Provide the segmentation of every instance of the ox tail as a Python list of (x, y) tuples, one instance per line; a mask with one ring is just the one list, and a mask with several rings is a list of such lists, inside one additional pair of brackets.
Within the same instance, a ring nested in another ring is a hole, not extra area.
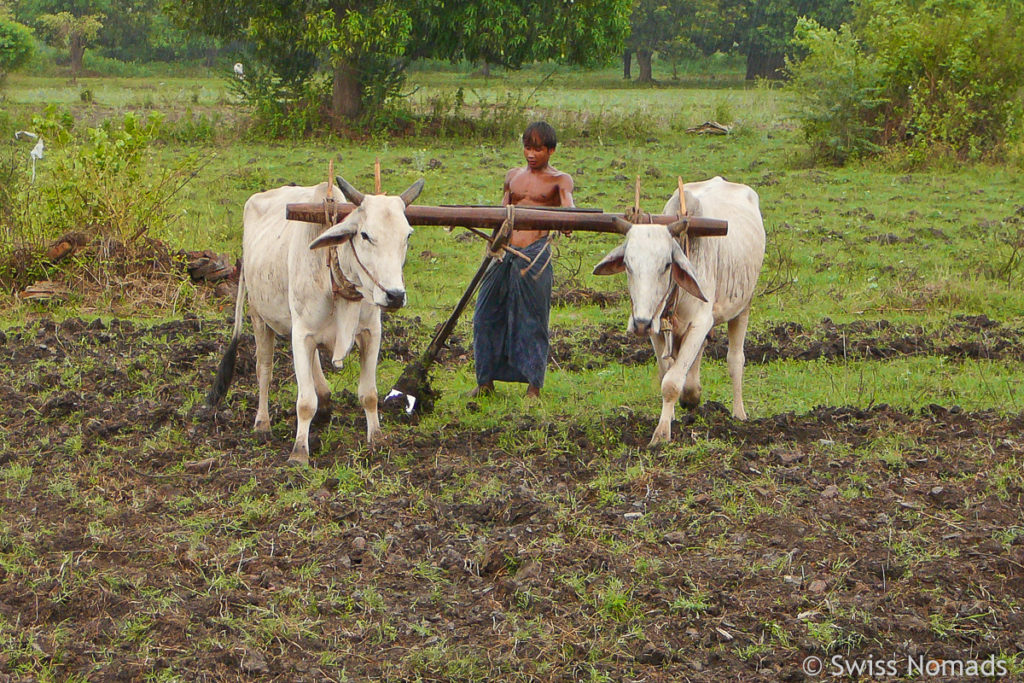
[(207, 404), (214, 407), (218, 405), (225, 395), (234, 375), (237, 351), (242, 332), (245, 297), (245, 278), (244, 269), (240, 269), (240, 274), (234, 316), (234, 322), (231, 340), (225, 353), (219, 365), (214, 383), (207, 396)]

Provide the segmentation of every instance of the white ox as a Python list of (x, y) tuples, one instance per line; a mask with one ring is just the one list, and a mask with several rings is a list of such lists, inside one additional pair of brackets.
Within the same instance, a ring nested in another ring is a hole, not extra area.
[[(404, 211), (423, 189), (422, 178), (399, 196), (363, 195), (339, 177), (338, 184), (357, 209), (324, 232), (322, 225), (285, 219), (287, 203), (321, 203), (327, 195), (327, 182), (313, 187), (285, 186), (251, 196), (244, 205), (243, 262), (236, 303), (233, 335), (207, 402), (215, 406), (225, 393), (233, 373), (237, 345), (241, 336), (246, 287), (256, 346), (256, 366), (259, 394), (254, 430), (269, 434), (268, 392), (271, 375), (275, 335), (290, 336), (297, 387), (297, 427), (289, 464), (309, 464), (308, 432), (318, 406), (326, 406), (331, 392), (322, 370), (317, 346), (331, 349), (333, 365), (338, 368), (355, 343), (361, 356), (358, 396), (366, 416), (368, 441), (372, 444), (380, 435), (376, 373), (381, 337), (381, 309), (393, 310), (405, 305), (406, 295), (402, 272), (411, 229)], [(340, 199), (340, 191), (335, 187), (332, 195)]]
[[(625, 233), (625, 241), (598, 263), (593, 272), (601, 276), (626, 271), (632, 306), (629, 331), (650, 336), (658, 364), (663, 403), (660, 419), (649, 444), (653, 445), (670, 440), (676, 400), (694, 408), (701, 398), (700, 363), (708, 332), (719, 323), (728, 322), (728, 366), (733, 392), (733, 416), (741, 420), (747, 417), (742, 398), (743, 348), (751, 301), (764, 257), (765, 235), (757, 193), (749, 187), (717, 178), (684, 185), (686, 215), (728, 220), (728, 231), (725, 237), (690, 238), (688, 258), (677, 237), (684, 226), (682, 220), (670, 226), (622, 222), (619, 229)], [(666, 204), (662, 213), (672, 215), (681, 213), (678, 189)], [(662, 317), (671, 321), (663, 329)], [(675, 302), (670, 311), (669, 301), (674, 297)]]

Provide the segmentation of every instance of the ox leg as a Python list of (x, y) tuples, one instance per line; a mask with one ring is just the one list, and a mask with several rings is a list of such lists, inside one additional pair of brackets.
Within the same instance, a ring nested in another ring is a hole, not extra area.
[(380, 327), (368, 330), (359, 334), (357, 338), (360, 354), (360, 373), (358, 385), (358, 397), (364, 410), (367, 424), (367, 440), (371, 446), (380, 440), (381, 433), (378, 414), (378, 397), (376, 385), (376, 372), (381, 341)]
[(670, 366), (670, 362), (664, 358), (667, 350), (667, 346), (665, 338), (661, 333), (651, 333), (650, 338), (656, 360), (659, 376), (659, 382), (663, 379), (665, 374)]
[(316, 414), (314, 419), (326, 419), (331, 414), (331, 399), (332, 391), (323, 371), (320, 354), (318, 350), (314, 350), (312, 357), (312, 373), (314, 382), (315, 392), (318, 400)]
[(728, 322), (728, 342), (727, 365), (733, 392), (733, 417), (742, 420), (747, 420), (747, 415), (743, 402), (742, 391), (742, 385), (745, 359), (744, 348), (744, 341), (749, 319), (749, 307), (738, 316)]
[(689, 409), (694, 409), (699, 405), (702, 392), (702, 387), (700, 379), (700, 369), (703, 353), (706, 347), (706, 336), (696, 357), (688, 370), (680, 399), (680, 404)]
[(296, 410), (297, 422), (295, 439), (292, 451), (288, 459), (288, 464), (305, 465), (309, 463), (309, 452), (308, 439), (310, 424), (316, 413), (318, 403), (313, 370), (313, 358), (317, 352), (313, 336), (293, 330), (292, 342), (297, 391)]
[(661, 383), (663, 403), (660, 418), (649, 445), (653, 446), (671, 440), (671, 422), (674, 416), (675, 404), (679, 399), (687, 375), (692, 364), (696, 362), (703, 347), (705, 337), (713, 325), (713, 317), (709, 308), (695, 318), (686, 337), (681, 345), (674, 364), (665, 374)]
[(256, 350), (256, 370), (258, 389), (258, 407), (253, 429), (261, 436), (269, 436), (271, 428), (269, 415), (268, 402), (269, 388), (272, 372), (275, 341), (275, 334), (262, 319), (255, 315), (251, 317), (253, 326)]

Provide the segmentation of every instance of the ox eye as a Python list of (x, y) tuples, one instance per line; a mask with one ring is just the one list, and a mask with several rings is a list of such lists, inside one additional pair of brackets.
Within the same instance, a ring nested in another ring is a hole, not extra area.
[(363, 230), (360, 234), (363, 240), (372, 243), (372, 241), (369, 235), (364, 231)]

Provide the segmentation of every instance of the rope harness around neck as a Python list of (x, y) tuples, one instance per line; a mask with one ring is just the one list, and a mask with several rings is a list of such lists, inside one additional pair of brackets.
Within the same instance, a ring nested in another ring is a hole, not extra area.
[[(337, 249), (332, 248), (333, 258), (329, 255), (328, 260), (332, 281), (332, 290), (335, 295), (350, 301), (359, 301), (366, 297), (358, 289), (358, 285), (345, 276), (341, 269)], [(374, 285), (386, 294), (388, 292), (379, 281), (366, 267), (361, 260), (352, 238), (346, 242), (351, 246), (353, 256), (358, 266)]]
[[(670, 286), (662, 300), (661, 305), (660, 318), (662, 322), (662, 329), (661, 334), (665, 342), (665, 351), (663, 358), (670, 363), (674, 361), (677, 349), (675, 343), (677, 328), (679, 321), (675, 311), (676, 303), (680, 287), (670, 275)], [(690, 257), (690, 242), (687, 224), (677, 237), (687, 259)], [(682, 340), (690, 326), (680, 332), (679, 339)]]
[[(327, 262), (332, 282), (332, 293), (337, 296), (350, 301), (359, 301), (365, 298), (363, 294), (358, 291), (358, 285), (345, 276), (341, 269), (337, 248), (331, 247), (328, 251)], [(366, 267), (360, 258), (355, 246), (354, 235), (346, 241), (351, 247), (354, 258), (359, 267), (377, 288), (386, 293), (388, 292), (379, 281)], [(329, 198), (324, 201), (325, 224), (332, 225), (334, 217), (332, 213), (333, 201)]]
[(365, 297), (357, 290), (357, 285), (347, 278), (341, 270), (336, 248), (331, 247), (328, 257), (328, 263), (330, 270), (332, 285), (332, 291), (335, 296), (353, 302), (362, 300)]

